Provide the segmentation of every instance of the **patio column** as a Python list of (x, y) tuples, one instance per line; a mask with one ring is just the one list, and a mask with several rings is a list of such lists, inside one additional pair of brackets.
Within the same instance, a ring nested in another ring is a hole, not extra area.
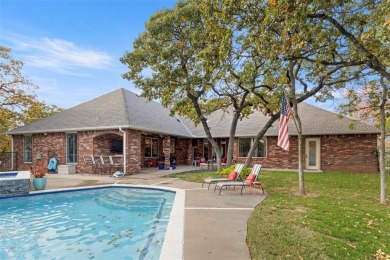
[(135, 130), (127, 129), (126, 132), (126, 154), (126, 173), (128, 174), (132, 174), (139, 173), (141, 169), (141, 151), (141, 132)]
[(163, 154), (165, 158), (165, 163), (166, 167), (168, 165), (169, 167), (170, 163), (169, 158), (171, 153), (171, 149), (170, 142), (171, 144), (170, 137), (171, 136), (167, 136), (163, 137)]
[(192, 161), (196, 159), (197, 158), (193, 158), (193, 150), (192, 139), (186, 139), (187, 147), (185, 161), (184, 163), (188, 165), (192, 165)]

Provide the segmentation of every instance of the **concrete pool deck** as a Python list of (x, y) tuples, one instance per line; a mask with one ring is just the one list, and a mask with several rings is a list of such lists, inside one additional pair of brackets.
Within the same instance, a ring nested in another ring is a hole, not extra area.
[(183, 259), (222, 259), (226, 260), (233, 259), (250, 259), (248, 248), (246, 243), (247, 221), (252, 211), (260, 202), (266, 198), (266, 195), (258, 194), (254, 195), (249, 189), (245, 189), (242, 196), (239, 188), (234, 191), (230, 189), (222, 191), (220, 196), (217, 192), (213, 192), (214, 186), (208, 190), (206, 184), (204, 189), (200, 183), (194, 183), (188, 182), (175, 178), (162, 178), (162, 176), (177, 172), (181, 172), (193, 170), (193, 167), (181, 166), (174, 170), (157, 170), (153, 168), (144, 169), (140, 174), (132, 175), (121, 178), (113, 178), (106, 176), (71, 174), (73, 175), (55, 174), (48, 174), (48, 179), (46, 189), (57, 189), (99, 185), (119, 183), (117, 184), (146, 185), (175, 188), (185, 190), (184, 246), (183, 251)]

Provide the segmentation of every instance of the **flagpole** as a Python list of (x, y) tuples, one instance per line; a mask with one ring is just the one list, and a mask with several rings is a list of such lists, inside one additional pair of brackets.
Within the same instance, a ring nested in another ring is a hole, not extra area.
[(285, 94), (284, 92), (284, 94), (288, 104), (290, 105), (291, 109), (292, 112), (291, 112), (294, 123), (296, 127), (297, 133), (298, 131), (298, 127), (296, 119), (294, 112), (294, 111), (293, 107), (294, 109), (294, 104), (292, 104), (293, 106), (291, 106), (291, 102), (290, 102), (288, 98)]

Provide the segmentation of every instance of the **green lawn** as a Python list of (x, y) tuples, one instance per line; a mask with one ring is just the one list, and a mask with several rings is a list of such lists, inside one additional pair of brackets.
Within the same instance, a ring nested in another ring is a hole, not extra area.
[[(247, 242), (253, 259), (374, 259), (376, 254), (377, 259), (382, 259), (377, 252), (379, 250), (390, 255), (390, 206), (379, 205), (379, 174), (333, 173), (305, 173), (305, 181), (307, 196), (303, 197), (297, 195), (298, 185), (298, 174), (289, 172), (278, 172), (262, 171), (260, 177), (266, 191), (270, 196), (254, 210), (248, 222)], [(188, 181), (201, 182), (206, 176), (214, 176), (209, 173), (184, 173), (174, 175)], [(390, 179), (387, 177), (387, 197), (390, 198)]]

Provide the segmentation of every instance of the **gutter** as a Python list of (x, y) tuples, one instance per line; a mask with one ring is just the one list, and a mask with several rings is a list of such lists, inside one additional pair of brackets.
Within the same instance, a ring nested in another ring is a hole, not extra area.
[(126, 131), (122, 130), (122, 128), (123, 127), (119, 126), (119, 131), (123, 133), (123, 171), (124, 175), (123, 176), (127, 175), (126, 174), (127, 161), (126, 157), (127, 153), (126, 148), (127, 140), (126, 135)]
[[(20, 131), (15, 131), (11, 130), (7, 132), (6, 131), (6, 135), (12, 136), (13, 135), (40, 134), (45, 133), (49, 133), (76, 132), (83, 131), (104, 130), (109, 130), (118, 129), (118, 126), (105, 126), (103, 127), (92, 127), (70, 128), (56, 129), (46, 130), (42, 130)], [(142, 131), (157, 134), (169, 135), (173, 135), (186, 138), (190, 138), (194, 136), (192, 136), (179, 134), (178, 133), (162, 131), (157, 129), (151, 129), (129, 125), (125, 126), (121, 126), (129, 129)]]

